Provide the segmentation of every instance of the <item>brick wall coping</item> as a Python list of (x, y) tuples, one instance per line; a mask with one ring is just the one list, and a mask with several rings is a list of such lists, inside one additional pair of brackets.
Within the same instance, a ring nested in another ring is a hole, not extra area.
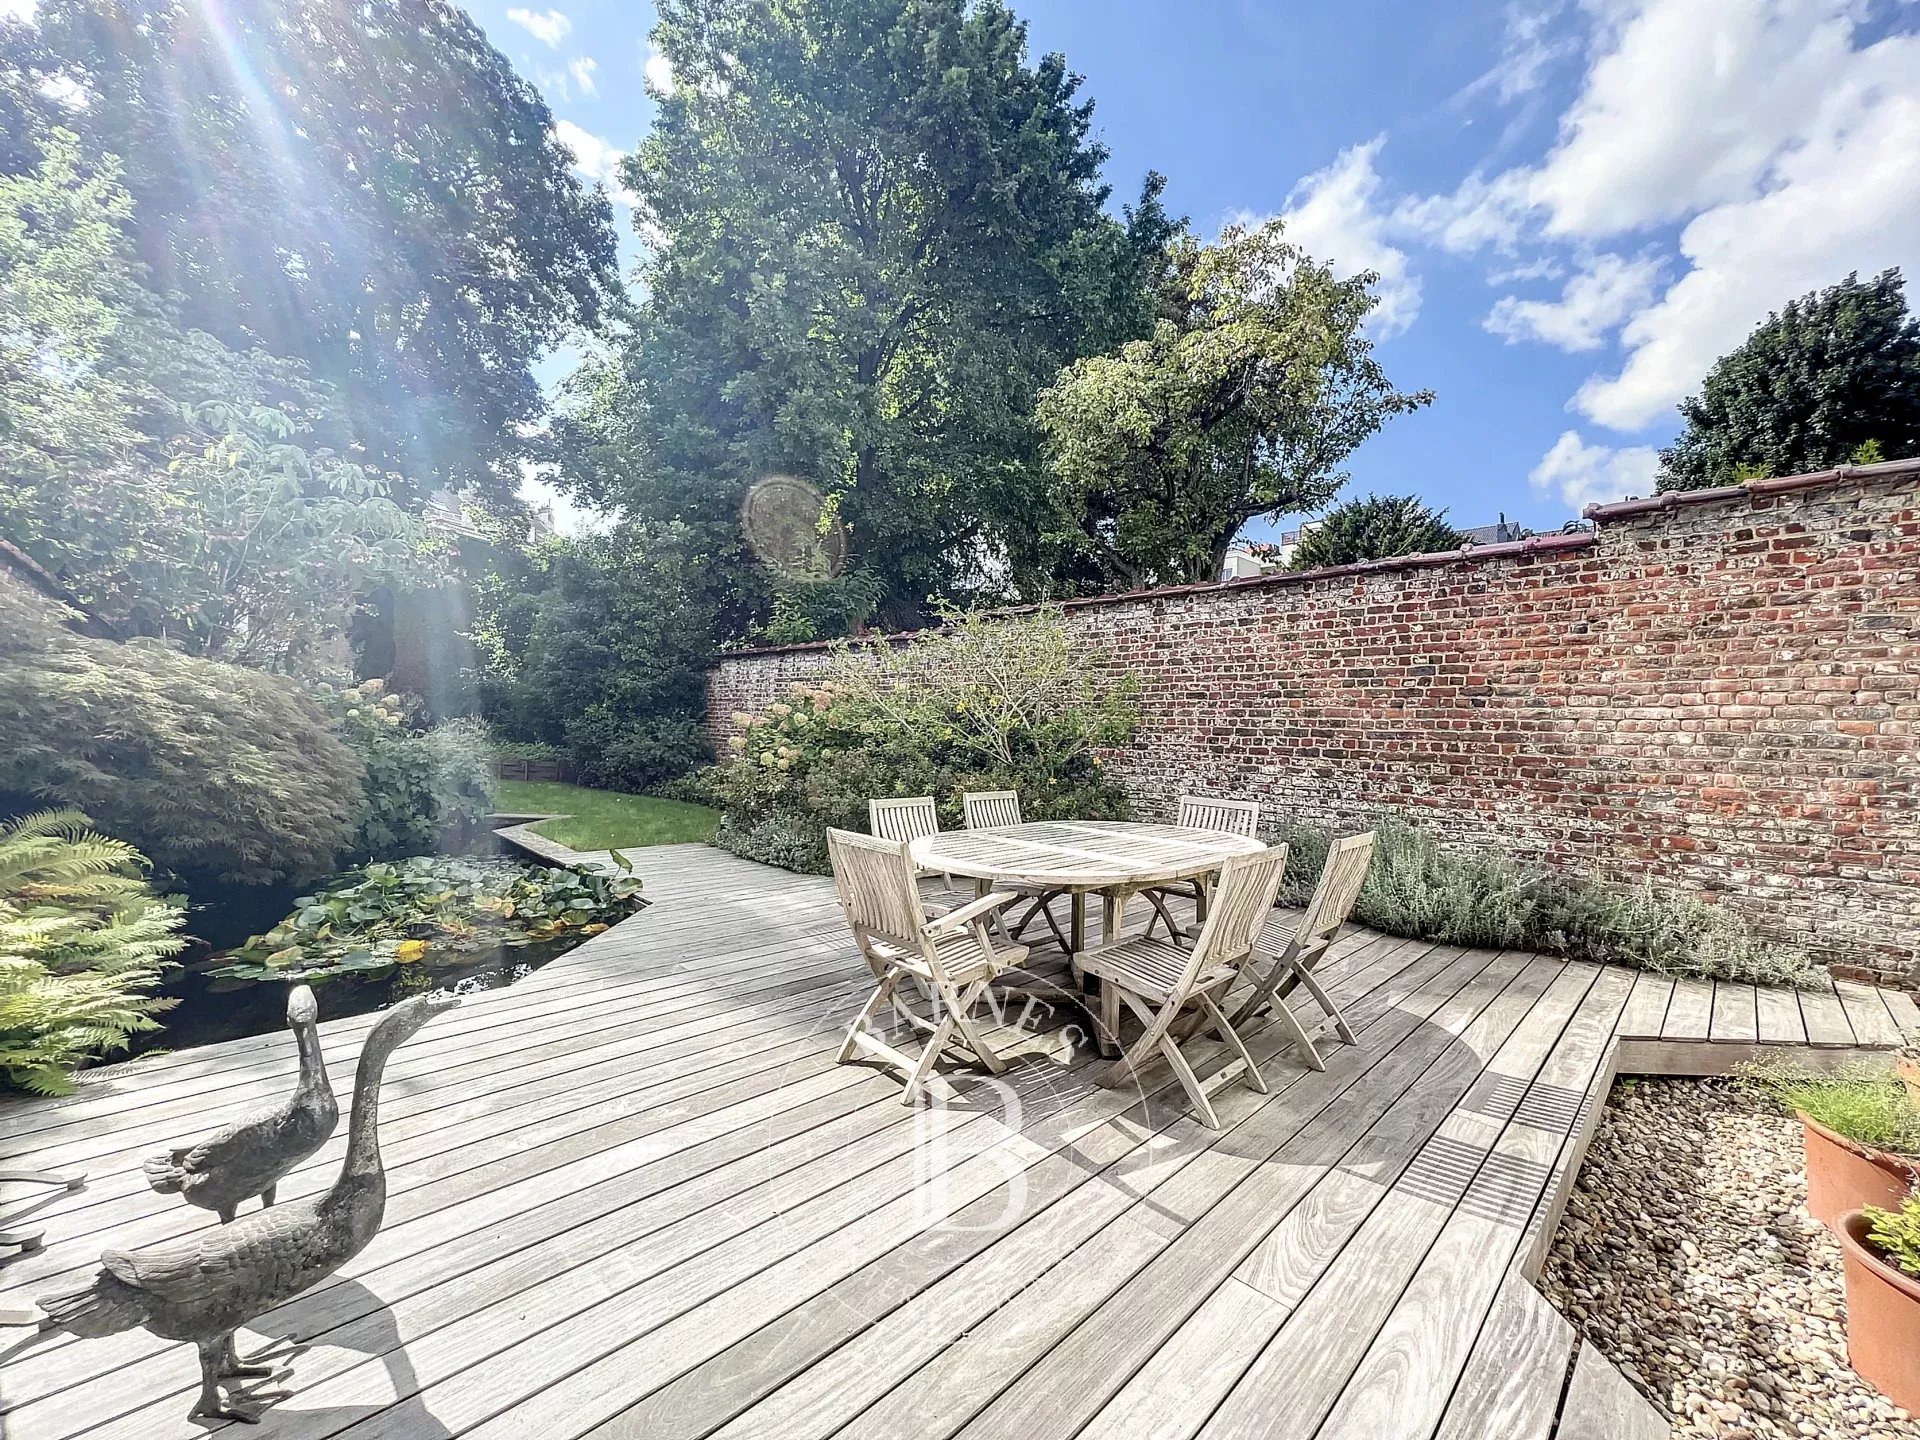
[[(1330, 579), (1412, 569), (1429, 568), (1584, 549), (1597, 541), (1590, 531), (1529, 537), (1523, 540), (1413, 555), (1390, 557), (1344, 565), (1065, 599), (1056, 603), (1063, 611), (1192, 595), (1219, 594), (1255, 588), (1315, 583)], [(1920, 472), (1920, 457), (1861, 466), (1852, 466), (1709, 489), (1677, 491), (1585, 507), (1584, 516), (1591, 521), (1604, 522), (1710, 504), (1727, 503), (1863, 480), (1900, 478)], [(715, 663), (740, 658), (828, 651), (842, 641), (830, 640), (722, 651)], [(921, 631), (909, 630), (880, 636), (868, 635), (856, 639), (902, 644)], [(1034, 612), (1038, 605), (998, 608), (987, 613), (1006, 617)]]
[[(1300, 571), (1281, 571), (1264, 575), (1070, 598), (1050, 603), (1066, 611), (1192, 595), (1217, 594), (1251, 589), (1306, 584), (1344, 577), (1412, 569), (1429, 568), (1584, 549), (1596, 543), (1590, 531), (1529, 537), (1523, 540), (1467, 547), (1448, 551), (1391, 557)], [(840, 639), (722, 651), (716, 656), (716, 664), (739, 658), (826, 651), (844, 642)], [(904, 643), (922, 631), (910, 630), (888, 634), (851, 637), (864, 642)], [(996, 608), (986, 613), (995, 616), (1013, 616), (1032, 613), (1043, 607), (1035, 604)]]
[(1743, 499), (1825, 487), (1850, 481), (1901, 478), (1920, 472), (1920, 457), (1859, 466), (1849, 466), (1792, 476), (1753, 480), (1734, 485), (1704, 489), (1674, 491), (1604, 504), (1588, 505), (1583, 516), (1596, 522), (1633, 517), (1701, 505), (1736, 502)]

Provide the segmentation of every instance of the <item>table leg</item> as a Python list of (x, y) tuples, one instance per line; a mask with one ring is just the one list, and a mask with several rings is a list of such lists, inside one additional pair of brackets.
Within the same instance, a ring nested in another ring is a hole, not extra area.
[(1069, 940), (1071, 948), (1076, 956), (1087, 948), (1086, 922), (1087, 918), (1087, 893), (1076, 889), (1071, 895), (1070, 922)]

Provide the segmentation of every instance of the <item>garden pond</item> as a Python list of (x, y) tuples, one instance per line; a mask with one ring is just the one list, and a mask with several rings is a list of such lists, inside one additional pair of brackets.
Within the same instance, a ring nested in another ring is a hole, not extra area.
[(286, 917), (237, 948), (201, 956), (170, 971), (159, 993), (178, 1001), (156, 1031), (135, 1035), (130, 1053), (180, 1049), (282, 1030), (288, 991), (296, 982), (314, 985), (324, 1019), (379, 1011), (413, 994), (434, 991), (469, 993), (508, 986), (641, 908), (640, 881), (629, 874), (601, 875), (501, 858), (450, 856), (373, 863), (334, 877), (307, 894), (293, 897)]

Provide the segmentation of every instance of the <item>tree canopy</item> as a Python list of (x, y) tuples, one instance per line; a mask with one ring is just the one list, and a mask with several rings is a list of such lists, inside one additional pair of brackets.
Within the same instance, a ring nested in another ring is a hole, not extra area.
[(1713, 364), (1699, 393), (1680, 404), (1686, 427), (1674, 444), (1661, 452), (1660, 491), (1694, 489), (1735, 483), (1741, 479), (1811, 472), (1847, 463), (1864, 450), (1892, 459), (1920, 454), (1920, 324), (1907, 311), (1900, 272), (1895, 268), (1864, 282), (1855, 273), (1839, 284), (1795, 299), (1754, 329), (1742, 344)]
[(1445, 521), (1445, 511), (1432, 511), (1417, 496), (1369, 496), (1336, 506), (1303, 533), (1289, 568), (1303, 570), (1397, 556), (1430, 553), (1461, 548), (1467, 537)]
[(59, 578), (94, 615), (126, 633), (161, 636), (191, 653), (274, 669), (299, 669), (311, 662), (323, 640), (343, 632), (367, 587), (417, 574), (424, 538), (418, 525), (388, 499), (380, 477), (331, 448), (345, 429), (331, 390), (311, 382), (298, 362), (229, 349), (205, 332), (183, 330), (140, 282), (123, 226), (134, 207), (111, 155), (84, 162), (77, 136), (57, 129), (43, 138), (34, 170), (0, 180), (0, 472), (0, 533)]
[(1361, 327), (1376, 303), (1369, 271), (1344, 280), (1285, 241), (1280, 220), (1255, 228), (1229, 227), (1214, 246), (1181, 235), (1170, 247), (1168, 272), (1160, 288), (1160, 317), (1151, 336), (1069, 365), (1039, 399), (1037, 417), (1050, 453), (1054, 528), (1048, 537), (1065, 559), (1090, 556), (1110, 582), (1132, 587), (1215, 579), (1235, 533), (1255, 516), (1317, 508), (1347, 480), (1340, 463), (1391, 417), (1431, 403), (1431, 392), (1401, 393), (1386, 378)]
[[(647, 253), (638, 317), (615, 355), (583, 376), (563, 474), (585, 495), (639, 516), (690, 525), (698, 549), (731, 577), (754, 570), (739, 541), (738, 510), (747, 486), (768, 475), (796, 474), (836, 498), (851, 535), (851, 564), (872, 574), (889, 623), (918, 619), (927, 596), (967, 598), (1021, 562), (1013, 553), (1044, 509), (1031, 404), (1062, 363), (1144, 331), (1149, 319), (1146, 280), (1167, 231), (1154, 178), (1123, 224), (1104, 213), (1103, 150), (1089, 139), (1091, 109), (1059, 55), (1028, 63), (1025, 29), (998, 0), (788, 0), (664, 0), (654, 40), (676, 75), (651, 133), (624, 170)], [(736, 605), (750, 617), (765, 616), (771, 583), (764, 575)]]
[(41, 0), (30, 23), (0, 22), (0, 112), (9, 132), (0, 163), (21, 174), (40, 160), (39, 135), (56, 124), (80, 133), (86, 155), (119, 155), (133, 203), (121, 218), (154, 291), (179, 297), (183, 326), (208, 332), (228, 346), (303, 360), (316, 378), (336, 386), (354, 437), (403, 494), (417, 497), (439, 486), (476, 486), (511, 496), (530, 442), (519, 432), (544, 409), (530, 366), (549, 346), (601, 318), (618, 283), (609, 203), (574, 176), (545, 104), (461, 10), (443, 0), (265, 0), (213, 7), (182, 0)]

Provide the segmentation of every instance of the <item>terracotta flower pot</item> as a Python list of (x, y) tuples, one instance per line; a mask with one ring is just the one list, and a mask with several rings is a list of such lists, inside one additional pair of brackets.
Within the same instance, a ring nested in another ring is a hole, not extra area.
[(1802, 1114), (1809, 1214), (1837, 1235), (1840, 1219), (1849, 1212), (1870, 1205), (1888, 1209), (1896, 1208), (1920, 1178), (1920, 1160), (1897, 1156), (1857, 1144)]
[(1920, 1281), (1889, 1266), (1866, 1242), (1868, 1221), (1857, 1209), (1843, 1217), (1837, 1233), (1844, 1253), (1849, 1361), (1855, 1370), (1893, 1402), (1911, 1412), (1920, 1413)]
[(1910, 1101), (1916, 1108), (1920, 1108), (1920, 1061), (1902, 1059), (1896, 1063), (1896, 1071), (1904, 1084)]

